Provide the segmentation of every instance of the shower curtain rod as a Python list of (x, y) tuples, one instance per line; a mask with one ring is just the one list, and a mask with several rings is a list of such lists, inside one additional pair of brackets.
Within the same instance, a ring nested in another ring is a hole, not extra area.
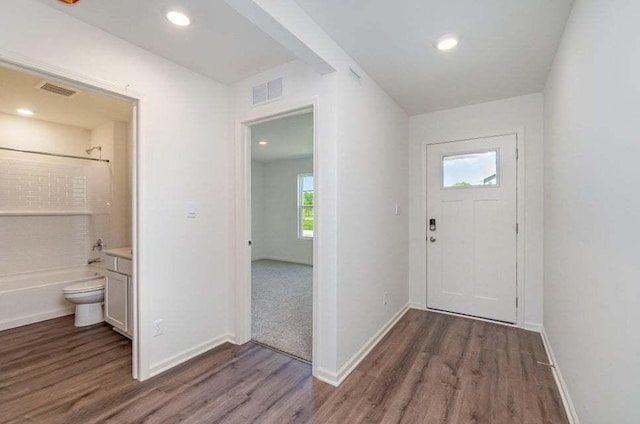
[(70, 155), (52, 153), (46, 152), (26, 150), (17, 149), (5, 147), (0, 146), (0, 150), (3, 150), (17, 152), (34, 154), (50, 156), (67, 158), (85, 160), (101, 162), (109, 163), (110, 161), (107, 159), (102, 159), (86, 157)]

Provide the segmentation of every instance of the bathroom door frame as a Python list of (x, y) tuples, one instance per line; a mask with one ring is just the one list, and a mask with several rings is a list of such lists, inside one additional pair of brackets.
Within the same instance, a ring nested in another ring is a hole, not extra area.
[(131, 103), (133, 108), (131, 124), (131, 152), (132, 228), (132, 248), (135, 253), (132, 258), (134, 287), (133, 294), (133, 326), (134, 330), (132, 340), (132, 379), (145, 380), (148, 376), (144, 370), (148, 370), (144, 347), (141, 343), (143, 329), (141, 325), (140, 315), (143, 310), (141, 299), (142, 285), (139, 276), (140, 251), (137, 247), (142, 244), (143, 235), (139, 231), (140, 226), (139, 201), (142, 194), (138, 183), (140, 170), (144, 162), (141, 160), (143, 156), (142, 133), (139, 123), (145, 102), (143, 94), (130, 89), (128, 85), (120, 86), (73, 71), (31, 58), (16, 54), (8, 50), (0, 49), (0, 65), (4, 67), (54, 80), (124, 101)]
[[(251, 126), (263, 122), (267, 122), (311, 109), (313, 114), (313, 156), (314, 194), (319, 190), (319, 176), (323, 171), (318, 152), (318, 96), (296, 101), (286, 101), (275, 102), (251, 111), (235, 122), (236, 193), (235, 260), (235, 273), (234, 286), (230, 292), (235, 295), (235, 315), (231, 317), (235, 322), (235, 343), (243, 344), (251, 340), (252, 319), (251, 314), (251, 247), (249, 243), (251, 239)], [(317, 196), (314, 196), (314, 211), (312, 317), (312, 375), (317, 376), (316, 358), (322, 350), (319, 319), (321, 306), (319, 292), (321, 263), (320, 262), (319, 248), (322, 238), (322, 205)]]

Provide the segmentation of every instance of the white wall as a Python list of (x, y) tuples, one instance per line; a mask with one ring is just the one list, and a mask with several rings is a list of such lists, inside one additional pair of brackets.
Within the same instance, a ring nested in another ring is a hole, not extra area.
[[(141, 376), (147, 377), (223, 340), (227, 332), (230, 242), (228, 233), (231, 200), (230, 193), (229, 143), (226, 134), (228, 121), (226, 88), (220, 84), (152, 54), (33, 0), (24, 0), (18, 3), (5, 4), (0, 19), (0, 55), (8, 54), (95, 80), (130, 89), (145, 96), (140, 105), (139, 217), (141, 226), (138, 252), (141, 316)], [(186, 219), (185, 204), (190, 200), (196, 201), (198, 213), (197, 219)], [(163, 318), (163, 335), (151, 337), (152, 322)], [(70, 42), (50, 42), (46, 40), (74, 40)]]
[(525, 311), (525, 323), (528, 328), (539, 330), (542, 322), (543, 272), (542, 230), (543, 225), (543, 101), (541, 93), (415, 116), (411, 117), (411, 133), (410, 224), (411, 228), (410, 251), (410, 298), (413, 305), (420, 308), (426, 308), (426, 226), (422, 208), (425, 191), (423, 176), (424, 145), (432, 143), (499, 134), (507, 131), (524, 130), (525, 140), (525, 221), (524, 225), (525, 247), (525, 263), (518, 266), (524, 266), (525, 298), (521, 304)]
[[(86, 156), (85, 150), (90, 146), (90, 131), (83, 128), (76, 127), (43, 121), (33, 118), (29, 118), (0, 113), (0, 146), (19, 149), (59, 153), (71, 155)], [(35, 157), (39, 156), (19, 154), (18, 158)]]
[(131, 218), (132, 212), (130, 166), (130, 154), (129, 125), (124, 122), (108, 122), (92, 130), (91, 135), (91, 146), (102, 146), (102, 151), (94, 150), (91, 157), (99, 157), (110, 160), (109, 166), (111, 186), (110, 204), (105, 216), (95, 217), (94, 221), (106, 218), (106, 222), (94, 222), (94, 226), (105, 227), (102, 232), (109, 235), (104, 240), (108, 248), (131, 247)]
[[(252, 238), (254, 231), (258, 236), (258, 244), (256, 252), (252, 249), (252, 259), (271, 259), (313, 265), (313, 244), (312, 239), (302, 239), (298, 237), (298, 174), (313, 173), (313, 158), (302, 159), (277, 160), (264, 163), (252, 161), (252, 170), (261, 175), (262, 179), (257, 185), (252, 186), (252, 219), (253, 223)], [(256, 182), (256, 178), (252, 172), (252, 182)]]
[[(315, 310), (317, 317), (319, 339), (313, 342), (322, 346), (313, 359), (315, 367), (324, 370), (336, 370), (337, 339), (336, 260), (336, 172), (333, 166), (337, 141), (337, 117), (335, 105), (336, 90), (334, 89), (336, 74), (322, 76), (309, 66), (299, 61), (294, 61), (269, 70), (230, 86), (230, 103), (232, 116), (229, 122), (229, 132), (234, 132), (236, 121), (263, 114), (269, 114), (280, 108), (286, 108), (299, 102), (312, 101), (317, 95), (319, 99), (315, 160), (329, 164), (321, 172), (315, 171), (316, 185), (318, 190), (314, 197), (317, 202), (316, 215), (316, 226), (322, 228), (322, 235), (316, 239), (316, 259), (314, 266), (321, 280), (316, 299), (320, 307)], [(279, 77), (284, 77), (284, 93), (282, 99), (266, 105), (252, 107), (250, 103), (250, 90), (253, 85)], [(235, 313), (242, 314), (242, 311), (231, 310), (229, 319), (231, 323), (230, 332), (237, 328), (235, 324), (240, 319)], [(236, 222), (236, 210), (229, 215), (230, 222)], [(230, 195), (236, 197), (235, 187), (230, 187), (229, 191)], [(230, 281), (230, 291), (235, 290), (236, 281)], [(234, 163), (235, 155), (231, 153), (227, 161)], [(230, 228), (231, 234), (235, 235), (235, 228)]]
[[(316, 158), (321, 167), (315, 170), (317, 182), (318, 246), (316, 268), (320, 268), (320, 310), (317, 318), (322, 348), (314, 359), (320, 377), (336, 383), (349, 372), (351, 366), (362, 357), (363, 349), (408, 302), (408, 185), (408, 116), (360, 69), (361, 83), (350, 77), (347, 64), (356, 68), (355, 63), (345, 58), (341, 68), (337, 73), (321, 76), (308, 66), (296, 61), (273, 69), (231, 86), (232, 105), (236, 120), (262, 111), (268, 113), (280, 104), (286, 104), (319, 96), (319, 110)], [(251, 85), (279, 76), (284, 76), (285, 96), (277, 103), (253, 108), (248, 104)], [(384, 292), (389, 293), (389, 301), (386, 307), (381, 304)], [(396, 201), (401, 206), (401, 216), (394, 215)]]
[[(338, 377), (343, 378), (348, 370), (360, 356), (362, 348), (401, 310), (408, 304), (409, 234), (408, 222), (409, 188), (409, 119), (405, 112), (365, 74), (359, 83), (349, 76), (348, 71), (339, 73), (339, 87), (338, 108), (340, 116), (336, 165), (338, 173), (337, 187), (338, 239)], [(388, 304), (383, 306), (383, 294), (388, 292)], [(400, 216), (395, 215), (396, 202), (400, 209)]]
[[(322, 73), (333, 67), (336, 71), (319, 76), (311, 68), (297, 65), (281, 67), (235, 85), (232, 96), (242, 100), (236, 103), (235, 111), (240, 117), (251, 110), (247, 103), (250, 83), (264, 81), (265, 77), (285, 76), (285, 96), (282, 102), (319, 95), (318, 135), (316, 145), (317, 214), (316, 260), (314, 266), (318, 273), (320, 293), (315, 296), (320, 305), (314, 318), (319, 327), (321, 350), (313, 357), (318, 376), (334, 383), (343, 379), (408, 303), (408, 215), (404, 212), (398, 216), (394, 215), (396, 201), (403, 212), (408, 208), (408, 116), (293, 0), (267, 1), (226, 1), (241, 10), (267, 33), (299, 52)], [(358, 82), (351, 76), (350, 67), (363, 77)], [(389, 294), (389, 305), (381, 305), (384, 292)]]
[(640, 14), (640, 2), (629, 0), (578, 0), (575, 4), (545, 90), (545, 246), (544, 327), (581, 424), (640, 423), (640, 382), (640, 338), (638, 331), (640, 320), (640, 261), (638, 257), (638, 241), (640, 237), (640, 198), (637, 191), (640, 186), (638, 120), (638, 100), (640, 96), (640, 57), (637, 50), (640, 42), (637, 19)]

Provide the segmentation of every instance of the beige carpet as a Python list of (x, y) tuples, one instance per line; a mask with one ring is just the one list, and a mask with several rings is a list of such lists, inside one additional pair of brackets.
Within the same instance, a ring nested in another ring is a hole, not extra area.
[(303, 265), (269, 260), (260, 260), (252, 263), (252, 338), (258, 342), (311, 362), (312, 342), (312, 266)]

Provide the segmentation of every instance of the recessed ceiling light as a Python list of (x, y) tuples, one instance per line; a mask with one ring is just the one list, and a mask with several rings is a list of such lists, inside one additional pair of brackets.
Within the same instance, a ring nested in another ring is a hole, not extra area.
[(190, 25), (191, 21), (189, 17), (183, 13), (176, 11), (171, 11), (167, 13), (166, 18), (172, 23), (178, 26), (180, 26), (185, 27)]
[(264, 146), (268, 144), (268, 141), (264, 140), (260, 140), (259, 142), (258, 140), (258, 144)]
[(439, 38), (435, 47), (439, 50), (444, 51), (450, 50), (456, 47), (459, 43), (459, 37), (454, 34), (446, 34)]
[(16, 111), (17, 113), (23, 116), (33, 116), (34, 114), (34, 112), (32, 110), (24, 108), (20, 108), (16, 109)]

